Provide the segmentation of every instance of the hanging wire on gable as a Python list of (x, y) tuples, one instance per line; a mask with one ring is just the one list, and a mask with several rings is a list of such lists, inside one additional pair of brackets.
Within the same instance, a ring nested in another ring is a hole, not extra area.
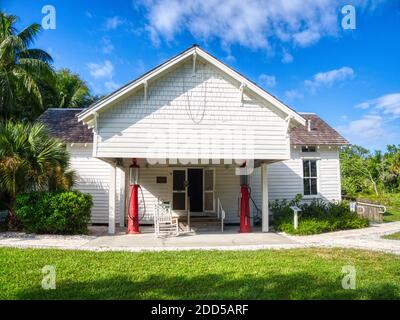
[(193, 92), (188, 93), (191, 90), (186, 90), (185, 85), (185, 80), (189, 78), (184, 75), (182, 78), (182, 91), (185, 96), (185, 108), (186, 112), (191, 120), (196, 124), (197, 124), (201, 123), (204, 118), (205, 114), (207, 99), (206, 94), (207, 96), (207, 83), (205, 80), (205, 69), (206, 68), (202, 67), (197, 69), (197, 71), (194, 75), (197, 79), (197, 74), (199, 73), (199, 69), (201, 69), (201, 89), (200, 89), (203, 99), (203, 104), (200, 118), (196, 120), (197, 116), (197, 113), (195, 118), (192, 111), (191, 100), (193, 96)]

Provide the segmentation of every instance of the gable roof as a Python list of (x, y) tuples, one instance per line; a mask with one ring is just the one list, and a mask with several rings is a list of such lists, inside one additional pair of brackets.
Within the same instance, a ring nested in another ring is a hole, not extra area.
[(310, 121), (310, 126), (311, 130), (308, 132), (308, 126), (299, 126), (292, 129), (290, 134), (291, 144), (296, 145), (347, 145), (350, 143), (343, 137), (334, 129), (318, 116), (316, 114), (312, 114), (300, 113), (307, 121)]
[(230, 67), (196, 45), (189, 48), (146, 73), (140, 77), (124, 86), (93, 104), (93, 105), (78, 114), (79, 121), (83, 121), (89, 123), (96, 113), (100, 110), (114, 101), (123, 97), (139, 87), (145, 85), (147, 81), (157, 76), (181, 62), (194, 56), (199, 57), (213, 65), (232, 78), (236, 80), (242, 85), (244, 85), (246, 89), (251, 91), (283, 112), (300, 124), (305, 126), (305, 119), (299, 114), (272, 95), (260, 87), (254, 82), (248, 79)]
[[(93, 131), (84, 124), (78, 121), (77, 114), (85, 109), (60, 109), (48, 109), (37, 119), (44, 124), (49, 130), (52, 135), (66, 142), (83, 143), (93, 143)], [(315, 114), (308, 114), (300, 113), (305, 119), (311, 121), (311, 131), (308, 131), (307, 126), (299, 126), (291, 130), (290, 139), (292, 145), (347, 145), (350, 143), (323, 120)]]
[(78, 121), (77, 114), (85, 109), (72, 108), (74, 109), (52, 108), (46, 110), (38, 119), (38, 121), (44, 124), (47, 128), (52, 136), (56, 137), (65, 142), (84, 143), (92, 143), (93, 139), (93, 131), (81, 122)]

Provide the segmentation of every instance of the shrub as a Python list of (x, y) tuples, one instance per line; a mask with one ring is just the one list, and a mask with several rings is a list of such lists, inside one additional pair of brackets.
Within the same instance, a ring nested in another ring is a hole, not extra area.
[(87, 226), (90, 220), (90, 215), (92, 204), (92, 199), (90, 195), (82, 193), (78, 191), (68, 191), (55, 193), (51, 192), (35, 192), (19, 195), (16, 201), (16, 213), (18, 218), (22, 223), (25, 230), (29, 232), (42, 233), (77, 234), (87, 233)]
[[(274, 217), (276, 230), (291, 234), (304, 235), (308, 235), (334, 231), (367, 227), (369, 224), (368, 220), (360, 217), (355, 213), (351, 212), (349, 209), (348, 203), (342, 202), (337, 204), (333, 203), (325, 202), (321, 200), (314, 200), (308, 203), (300, 203), (301, 197), (297, 196), (294, 200), (290, 201), (284, 200), (276, 200), (269, 205)], [(299, 214), (299, 222), (298, 229), (294, 229), (293, 224), (293, 212), (290, 208), (290, 206), (295, 204), (302, 210)]]

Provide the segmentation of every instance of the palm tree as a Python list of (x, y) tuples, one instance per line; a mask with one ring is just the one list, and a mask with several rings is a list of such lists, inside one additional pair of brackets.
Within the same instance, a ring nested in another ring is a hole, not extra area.
[(7, 206), (10, 212), (9, 219), (11, 228), (17, 227), (17, 223), (15, 215), (15, 206), (16, 196), (21, 193), (35, 190), (64, 189), (69, 189), (73, 182), (73, 174), (69, 169), (69, 154), (64, 145), (59, 141), (49, 136), (47, 131), (42, 124), (37, 123), (31, 124), (16, 122), (10, 120), (0, 124), (0, 190), (8, 196)]
[(55, 87), (56, 100), (52, 106), (55, 107), (64, 108), (73, 107), (71, 108), (79, 107), (83, 107), (87, 106), (91, 98), (90, 91), (87, 85), (78, 75), (73, 73), (67, 69), (62, 69), (56, 72)]
[(43, 108), (43, 101), (41, 92), (37, 81), (41, 79), (51, 83), (54, 75), (51, 65), (52, 59), (50, 55), (41, 49), (30, 48), (35, 38), (41, 30), (41, 26), (35, 23), (30, 25), (18, 32), (15, 26), (18, 19), (16, 16), (0, 12), (0, 118), (8, 118), (15, 113), (15, 108), (18, 98), (25, 95), (34, 100), (39, 107)]

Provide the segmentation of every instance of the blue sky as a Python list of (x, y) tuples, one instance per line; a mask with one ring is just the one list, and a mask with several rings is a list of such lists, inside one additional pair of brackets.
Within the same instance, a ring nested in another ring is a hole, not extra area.
[[(196, 43), (276, 96), (297, 111), (317, 113), (353, 143), (372, 149), (383, 149), (388, 144), (400, 144), (400, 1), (394, 0), (308, 0), (247, 1), (231, 0), (223, 2), (215, 0), (172, 1), (160, 0), (130, 1), (115, 0), (111, 1), (39, 0), (0, 0), (2, 10), (18, 15), (21, 19), (19, 28), (33, 22), (41, 22), (44, 15), (41, 11), (44, 5), (53, 5), (56, 10), (56, 30), (43, 30), (34, 46), (47, 50), (53, 57), (56, 68), (66, 67), (80, 74), (96, 95), (110, 92), (191, 45)], [(356, 10), (356, 28), (352, 30), (342, 28), (342, 6), (352, 4)]]

